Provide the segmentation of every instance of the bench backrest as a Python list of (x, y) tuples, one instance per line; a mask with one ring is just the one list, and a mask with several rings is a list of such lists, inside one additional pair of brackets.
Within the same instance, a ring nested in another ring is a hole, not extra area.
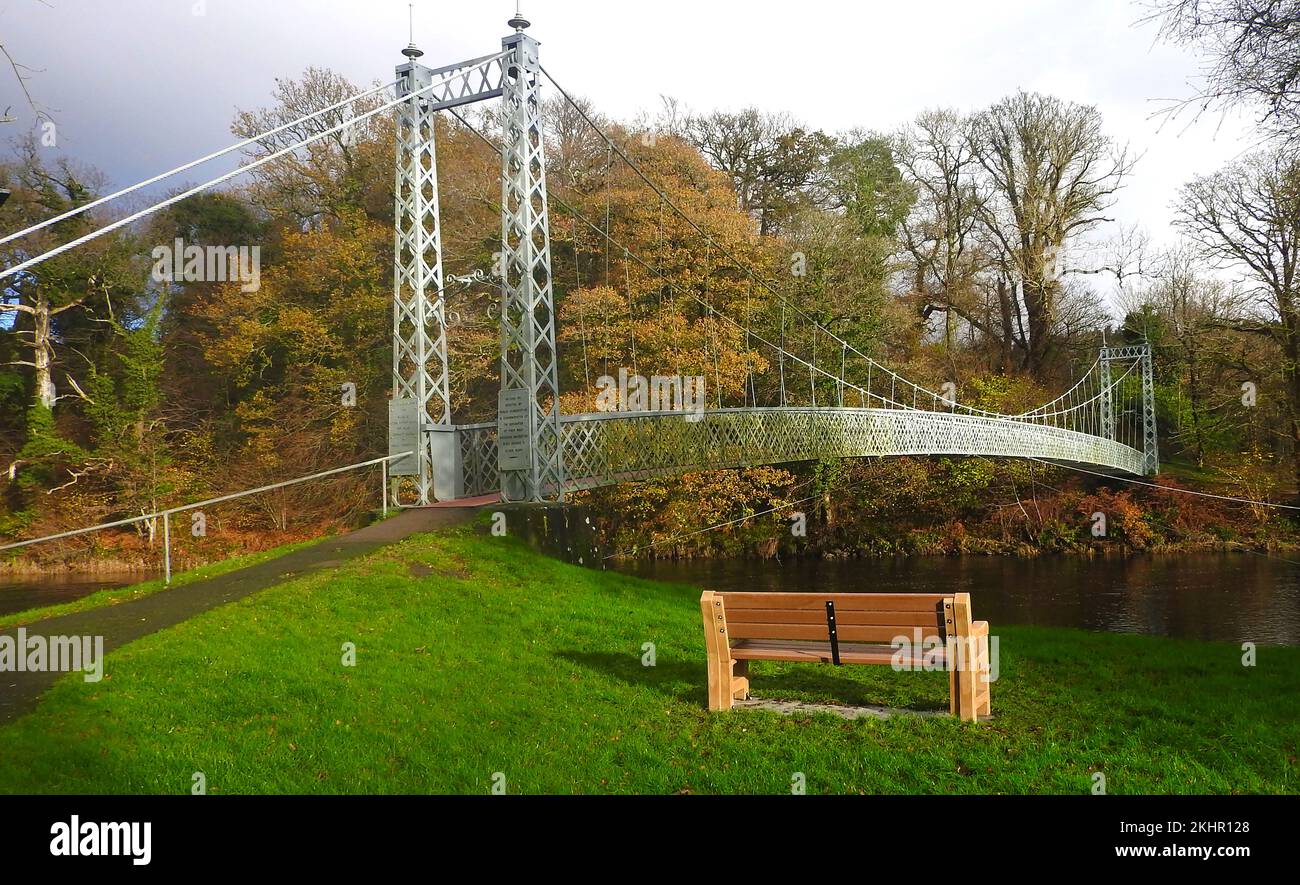
[[(754, 639), (777, 640), (828, 640), (827, 602), (833, 602), (839, 642), (889, 643), (898, 635), (914, 639), (919, 628), (920, 642), (943, 641), (949, 636), (960, 636), (969, 632), (969, 594), (786, 593), (762, 592), (715, 592), (713, 598), (722, 600), (728, 637), (733, 640)], [(965, 601), (964, 612), (955, 602)]]

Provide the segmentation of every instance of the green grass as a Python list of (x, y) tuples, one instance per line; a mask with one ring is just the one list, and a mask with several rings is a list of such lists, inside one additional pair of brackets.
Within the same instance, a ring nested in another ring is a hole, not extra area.
[[(510, 793), (787, 793), (795, 772), (803, 772), (809, 793), (1089, 793), (1094, 771), (1104, 771), (1110, 793), (1297, 792), (1299, 648), (1261, 648), (1257, 667), (1242, 668), (1237, 645), (999, 625), (1002, 676), (993, 688), (993, 721), (969, 725), (944, 716), (849, 722), (832, 716), (786, 716), (752, 709), (712, 715), (705, 709), (704, 658), (697, 590), (570, 567), (468, 528), (444, 534), (418, 536), (327, 572), (306, 575), (127, 646), (109, 656), (104, 682), (88, 684), (75, 674), (60, 681), (35, 712), (0, 729), (0, 792), (189, 792), (193, 772), (205, 773), (209, 793), (489, 792), (498, 771)], [(752, 673), (756, 695), (946, 709), (946, 675), (893, 673), (889, 668), (756, 664)], [(345, 642), (357, 643), (357, 666), (340, 665)], [(657, 667), (641, 666), (645, 642), (656, 645)]]
[(38, 607), (0, 615), (0, 629), (32, 623), (46, 618), (118, 604), (165, 590), (180, 588), (189, 583), (229, 572), (275, 558), (326, 540), (329, 535), (283, 545), (263, 551), (230, 557), (198, 568), (173, 574), (171, 584), (166, 584), (161, 578), (120, 587), (104, 589), (66, 603)]

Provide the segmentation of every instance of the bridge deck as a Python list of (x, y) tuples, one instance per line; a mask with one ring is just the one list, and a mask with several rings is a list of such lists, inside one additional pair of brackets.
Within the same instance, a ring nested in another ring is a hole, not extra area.
[[(688, 413), (678, 411), (597, 413), (561, 416), (561, 432), (566, 490), (578, 490), (697, 471), (837, 458), (913, 455), (959, 455), (1037, 459), (1084, 466), (1105, 472), (1140, 475), (1144, 467), (1144, 453), (1117, 441), (1061, 427), (1006, 418), (907, 409), (786, 407), (782, 408), (737, 408)], [(486, 494), (498, 489), (495, 423), (458, 427), (462, 483), (456, 497)]]

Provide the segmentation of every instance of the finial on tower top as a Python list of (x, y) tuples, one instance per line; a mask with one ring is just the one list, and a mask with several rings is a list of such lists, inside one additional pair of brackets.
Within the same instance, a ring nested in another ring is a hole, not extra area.
[(402, 50), (402, 54), (406, 56), (411, 60), (421, 57), (424, 53), (414, 44), (413, 13), (413, 3), (408, 4), (408, 10), (410, 34), (410, 41), (407, 47)]
[(517, 4), (515, 16), (507, 22), (508, 26), (514, 28), (517, 33), (521, 33), (525, 29), (530, 26), (531, 23), (521, 15), (518, 2)]

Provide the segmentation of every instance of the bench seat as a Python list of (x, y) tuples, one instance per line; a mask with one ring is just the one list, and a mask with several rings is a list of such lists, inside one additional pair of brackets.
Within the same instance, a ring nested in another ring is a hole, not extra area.
[(709, 708), (714, 711), (731, 710), (734, 700), (749, 697), (749, 660), (891, 666), (901, 671), (945, 670), (949, 673), (950, 713), (970, 722), (991, 714), (990, 642), (988, 622), (972, 620), (969, 594), (922, 594), (718, 592), (705, 590), (700, 599), (708, 660)]

